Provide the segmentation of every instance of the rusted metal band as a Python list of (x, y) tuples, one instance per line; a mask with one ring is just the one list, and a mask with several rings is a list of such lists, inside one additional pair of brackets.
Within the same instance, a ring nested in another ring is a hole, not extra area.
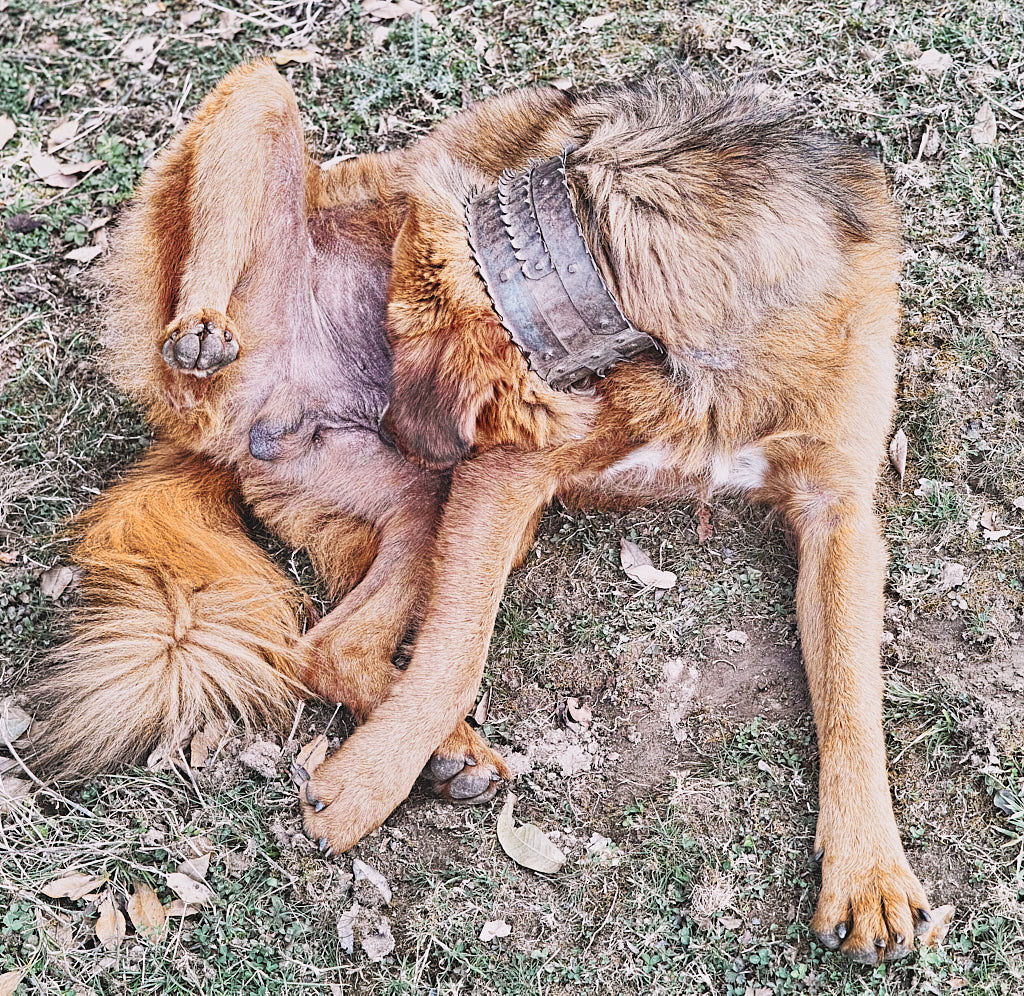
[(631, 326), (608, 290), (583, 237), (565, 175), (565, 157), (560, 156), (530, 164), (524, 171), (503, 173), (496, 188), (476, 195), (467, 205), (466, 223), (470, 245), (493, 306), (512, 341), (523, 353), (531, 369), (555, 389), (566, 390), (590, 378), (602, 376), (614, 365), (646, 351), (661, 349), (655, 339)]

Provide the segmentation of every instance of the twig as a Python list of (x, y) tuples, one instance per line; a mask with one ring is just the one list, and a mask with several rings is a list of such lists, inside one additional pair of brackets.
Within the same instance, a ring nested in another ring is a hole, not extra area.
[(992, 196), (992, 213), (999, 233), (1004, 237), (1008, 237), (1009, 233), (1003, 221), (1001, 214), (1001, 194), (1002, 178), (997, 175), (993, 183)]

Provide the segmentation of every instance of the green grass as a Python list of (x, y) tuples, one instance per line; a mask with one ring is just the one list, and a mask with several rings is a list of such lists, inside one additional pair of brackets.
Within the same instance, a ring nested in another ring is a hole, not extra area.
[[(815, 904), (814, 826), (817, 753), (810, 719), (779, 703), (780, 691), (801, 692), (792, 657), (794, 564), (780, 531), (756, 510), (717, 505), (713, 539), (699, 547), (690, 508), (651, 508), (620, 516), (550, 511), (527, 563), (510, 581), (488, 663), (488, 737), (521, 759), (554, 732), (595, 758), (592, 769), (569, 777), (535, 756), (517, 782), (517, 815), (555, 833), (570, 862), (550, 879), (513, 866), (496, 845), (494, 811), (445, 810), (421, 791), (355, 853), (387, 875), (396, 895), (384, 910), (349, 881), (350, 859), (324, 863), (302, 837), (285, 771), (268, 781), (236, 765), (241, 738), (230, 741), (215, 769), (195, 778), (140, 770), (95, 782), (70, 796), (47, 792), (0, 816), (0, 972), (29, 968), (18, 993), (322, 993), (566, 993), (916, 993), (1017, 994), (1023, 989), (1024, 709), (1024, 550), (1024, 430), (1021, 387), (1024, 314), (1024, 14), (1009, 0), (623, 2), (437, 3), (438, 24), (370, 21), (358, 4), (7, 3), (0, 12), (0, 109), (19, 129), (0, 154), (0, 216), (29, 213), (41, 226), (0, 239), (0, 585), (0, 694), (18, 690), (61, 632), (72, 591), (57, 605), (40, 592), (39, 574), (65, 556), (64, 523), (132, 462), (149, 437), (138, 415), (104, 382), (97, 353), (97, 289), (65, 253), (115, 230), (92, 225), (118, 212), (148, 161), (218, 78), (237, 62), (285, 47), (315, 46), (315, 61), (282, 70), (298, 91), (312, 150), (321, 158), (403, 145), (471, 98), (535, 82), (593, 83), (680, 62), (726, 80), (752, 73), (803, 102), (812, 121), (876, 150), (884, 159), (905, 224), (904, 317), (898, 422), (910, 439), (905, 483), (885, 474), (879, 500), (892, 553), (886, 621), (887, 727), (895, 805), (910, 857), (937, 902), (958, 906), (946, 945), (903, 963), (866, 971), (820, 950), (805, 927)], [(140, 880), (172, 899), (164, 880), (200, 835), (213, 841), (213, 904), (151, 944), (131, 931), (117, 951), (97, 945), (94, 903), (47, 899), (38, 888), (67, 867), (105, 875), (118, 902)], [(694, 707), (672, 734), (663, 665), (678, 657), (734, 684), (752, 706)], [(37, 183), (27, 157), (66, 118), (80, 119), (80, 136), (61, 155), (106, 163), (68, 192)], [(390, 924), (396, 947), (379, 965), (342, 948), (337, 919), (357, 896)], [(681, 582), (660, 600), (634, 590), (617, 567), (620, 537), (635, 540)], [(596, 716), (589, 732), (560, 731), (555, 716), (567, 695), (585, 698)], [(983, 101), (993, 106), (999, 129), (994, 147), (975, 145), (969, 131)], [(158, 45), (151, 65), (122, 60), (124, 44), (151, 34)], [(925, 76), (913, 62), (933, 46), (954, 60), (942, 76)], [(604, 864), (585, 850), (595, 832), (615, 841), (622, 860)], [(945, 592), (939, 583), (947, 561), (965, 565), (967, 585)], [(479, 942), (482, 923), (503, 918), (514, 928), (508, 938)], [(324, 730), (330, 713), (306, 711), (296, 740)], [(723, 639), (734, 628), (752, 635), (742, 652)], [(617, 16), (593, 30), (581, 22), (608, 9)], [(921, 148), (927, 128), (939, 138), (933, 155)], [(917, 495), (922, 477), (942, 485)]]

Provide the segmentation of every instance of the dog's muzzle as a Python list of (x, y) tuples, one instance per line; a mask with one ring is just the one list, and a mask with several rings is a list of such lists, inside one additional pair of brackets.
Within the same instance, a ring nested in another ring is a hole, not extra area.
[(583, 237), (566, 178), (564, 155), (532, 163), (524, 171), (503, 173), (496, 188), (473, 197), (467, 207), (466, 224), (470, 245), (493, 306), (515, 345), (522, 351), (531, 369), (557, 390), (566, 390), (593, 376), (601, 376), (617, 363), (649, 350), (661, 349), (655, 339), (631, 325), (608, 290)]

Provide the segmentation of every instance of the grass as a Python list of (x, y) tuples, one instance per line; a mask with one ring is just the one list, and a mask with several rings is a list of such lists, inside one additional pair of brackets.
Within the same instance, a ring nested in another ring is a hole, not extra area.
[[(445, 810), (420, 791), (355, 853), (386, 875), (395, 893), (390, 908), (350, 877), (350, 858), (324, 863), (302, 837), (284, 767), (291, 750), (330, 724), (331, 714), (309, 708), (273, 779), (240, 765), (241, 737), (229, 740), (212, 766), (193, 775), (138, 770), (94, 782), (68, 797), (48, 790), (0, 815), (0, 973), (28, 967), (18, 993), (572, 993), (917, 993), (1016, 994), (1023, 988), (1024, 676), (1022, 359), (1024, 184), (1024, 14), (1009, 0), (700, 1), (679, 5), (633, 0), (604, 7), (587, 2), (436, 4), (437, 20), (372, 21), (359, 4), (0, 2), (0, 109), (18, 128), (0, 154), (0, 293), (6, 313), (0, 348), (0, 691), (16, 691), (60, 633), (73, 590), (56, 603), (43, 596), (38, 575), (64, 558), (63, 523), (130, 464), (149, 438), (137, 414), (104, 382), (96, 352), (97, 292), (68, 250), (101, 242), (148, 160), (222, 74), (239, 61), (285, 48), (315, 48), (314, 60), (282, 69), (298, 90), (312, 147), (321, 158), (403, 145), (472, 97), (535, 82), (592, 83), (679, 61), (726, 80), (751, 73), (802, 101), (813, 121), (875, 149), (884, 159), (905, 222), (904, 319), (898, 422), (910, 439), (905, 483), (887, 473), (878, 498), (892, 552), (886, 623), (887, 725), (895, 805), (911, 860), (936, 902), (958, 906), (947, 943), (908, 961), (867, 971), (822, 952), (805, 928), (814, 904), (815, 745), (794, 651), (793, 564), (779, 531), (748, 508), (716, 506), (713, 539), (699, 547), (690, 508), (652, 508), (617, 516), (551, 511), (534, 550), (508, 587), (487, 670), (492, 699), (485, 732), (519, 762), (517, 815), (549, 830), (570, 857), (562, 873), (547, 879), (510, 864), (494, 838), (495, 811)], [(165, 881), (198, 837), (211, 841), (213, 903), (153, 944), (131, 930), (118, 949), (98, 944), (96, 902), (47, 899), (39, 888), (65, 868), (103, 875), (119, 903), (140, 880), (171, 900)], [(40, 185), (27, 160), (63, 119), (79, 121), (79, 136), (60, 155), (105, 163), (68, 191)], [(337, 920), (355, 899), (391, 929), (396, 947), (379, 964), (345, 948)], [(662, 600), (635, 591), (616, 566), (619, 537), (630, 537), (681, 580)], [(672, 724), (666, 664), (698, 665), (697, 694)], [(596, 718), (589, 731), (560, 730), (554, 717), (569, 694), (589, 702)], [(994, 146), (975, 144), (970, 129), (986, 101), (999, 124)], [(944, 73), (927, 75), (914, 62), (932, 47), (953, 59)], [(557, 752), (569, 747), (591, 758), (590, 769), (564, 776)], [(508, 938), (479, 942), (481, 925), (502, 918), (513, 927)], [(964, 564), (966, 584), (943, 591), (943, 566)], [(615, 861), (586, 850), (597, 833), (615, 842)], [(153, 41), (153, 59), (126, 61), (125, 46)], [(600, 27), (581, 27), (588, 16), (615, 13)], [(749, 634), (745, 647), (725, 639), (732, 629)]]

